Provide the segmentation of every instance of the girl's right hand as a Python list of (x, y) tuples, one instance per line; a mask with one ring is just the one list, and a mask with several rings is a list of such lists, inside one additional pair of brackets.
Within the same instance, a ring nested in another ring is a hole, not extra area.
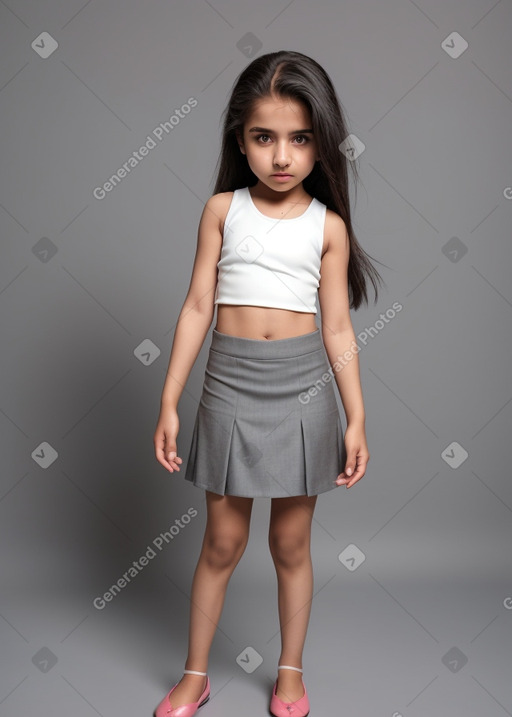
[(179, 419), (176, 409), (161, 408), (160, 414), (155, 432), (153, 441), (157, 460), (168, 470), (172, 473), (175, 470), (180, 471), (179, 465), (183, 462), (181, 458), (177, 456), (177, 446), (176, 441), (179, 430)]

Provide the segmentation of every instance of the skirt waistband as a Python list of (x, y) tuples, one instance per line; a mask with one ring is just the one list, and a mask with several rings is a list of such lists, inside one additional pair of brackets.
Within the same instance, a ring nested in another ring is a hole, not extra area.
[(218, 352), (223, 353), (232, 357), (261, 359), (292, 358), (316, 351), (323, 348), (323, 342), (318, 328), (313, 332), (289, 338), (269, 340), (265, 339), (254, 339), (230, 335), (219, 332), (214, 328), (212, 334), (211, 349)]

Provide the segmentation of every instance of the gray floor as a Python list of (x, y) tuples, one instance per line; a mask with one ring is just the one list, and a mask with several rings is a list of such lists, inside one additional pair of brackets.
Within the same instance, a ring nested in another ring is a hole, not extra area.
[[(367, 558), (354, 570), (347, 569), (337, 557), (351, 542), (341, 529), (337, 537), (330, 535), (327, 505), (320, 503), (313, 531), (315, 592), (304, 658), (304, 677), (311, 703), (311, 715), (383, 715), (408, 717), (442, 715), (501, 717), (511, 713), (512, 693), (510, 679), (512, 622), (511, 581), (492, 572), (505, 563), (504, 551), (493, 555), (493, 570), (464, 573), (464, 550), (458, 549), (459, 560), (450, 565), (446, 554), (438, 563), (438, 574), (422, 558), (439, 550), (441, 541), (432, 540), (431, 549), (412, 539), (401, 555), (392, 536), (380, 535), (378, 553), (372, 554), (371, 541), (357, 541)], [(0, 623), (2, 654), (0, 714), (8, 717), (36, 712), (40, 717), (106, 715), (148, 716), (181, 674), (186, 652), (189, 584), (201, 538), (199, 522), (205, 518), (201, 509), (188, 535), (179, 535), (154, 556), (129, 584), (100, 610), (92, 602), (113, 584), (98, 564), (81, 571), (81, 550), (74, 554), (57, 541), (27, 555), (19, 545), (11, 554), (2, 596), (3, 618)], [(211, 700), (199, 711), (203, 716), (266, 715), (280, 646), (275, 573), (265, 542), (269, 502), (261, 498), (254, 502), (250, 543), (231, 580), (210, 657)], [(120, 574), (146, 551), (150, 541), (139, 550), (125, 552), (117, 560)], [(23, 544), (23, 526), (19, 524), (18, 537)], [(416, 553), (419, 562), (407, 560)]]

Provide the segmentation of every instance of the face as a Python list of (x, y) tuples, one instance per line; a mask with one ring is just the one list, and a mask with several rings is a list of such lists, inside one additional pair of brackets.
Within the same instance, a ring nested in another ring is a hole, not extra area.
[[(287, 98), (265, 98), (256, 102), (253, 111), (244, 125), (243, 136), (237, 131), (237, 138), (241, 151), (246, 155), (249, 166), (260, 182), (278, 192), (288, 191), (299, 185), (311, 172), (319, 158), (315, 139), (313, 134), (310, 111), (300, 103)], [(276, 173), (286, 174), (288, 176), (279, 178)]]

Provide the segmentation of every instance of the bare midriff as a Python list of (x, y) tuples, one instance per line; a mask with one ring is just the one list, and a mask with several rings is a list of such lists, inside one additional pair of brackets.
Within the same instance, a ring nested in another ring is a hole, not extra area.
[(315, 314), (282, 309), (244, 305), (217, 304), (217, 320), (215, 329), (222, 333), (244, 338), (273, 340), (289, 338), (313, 332), (318, 328), (315, 321)]

